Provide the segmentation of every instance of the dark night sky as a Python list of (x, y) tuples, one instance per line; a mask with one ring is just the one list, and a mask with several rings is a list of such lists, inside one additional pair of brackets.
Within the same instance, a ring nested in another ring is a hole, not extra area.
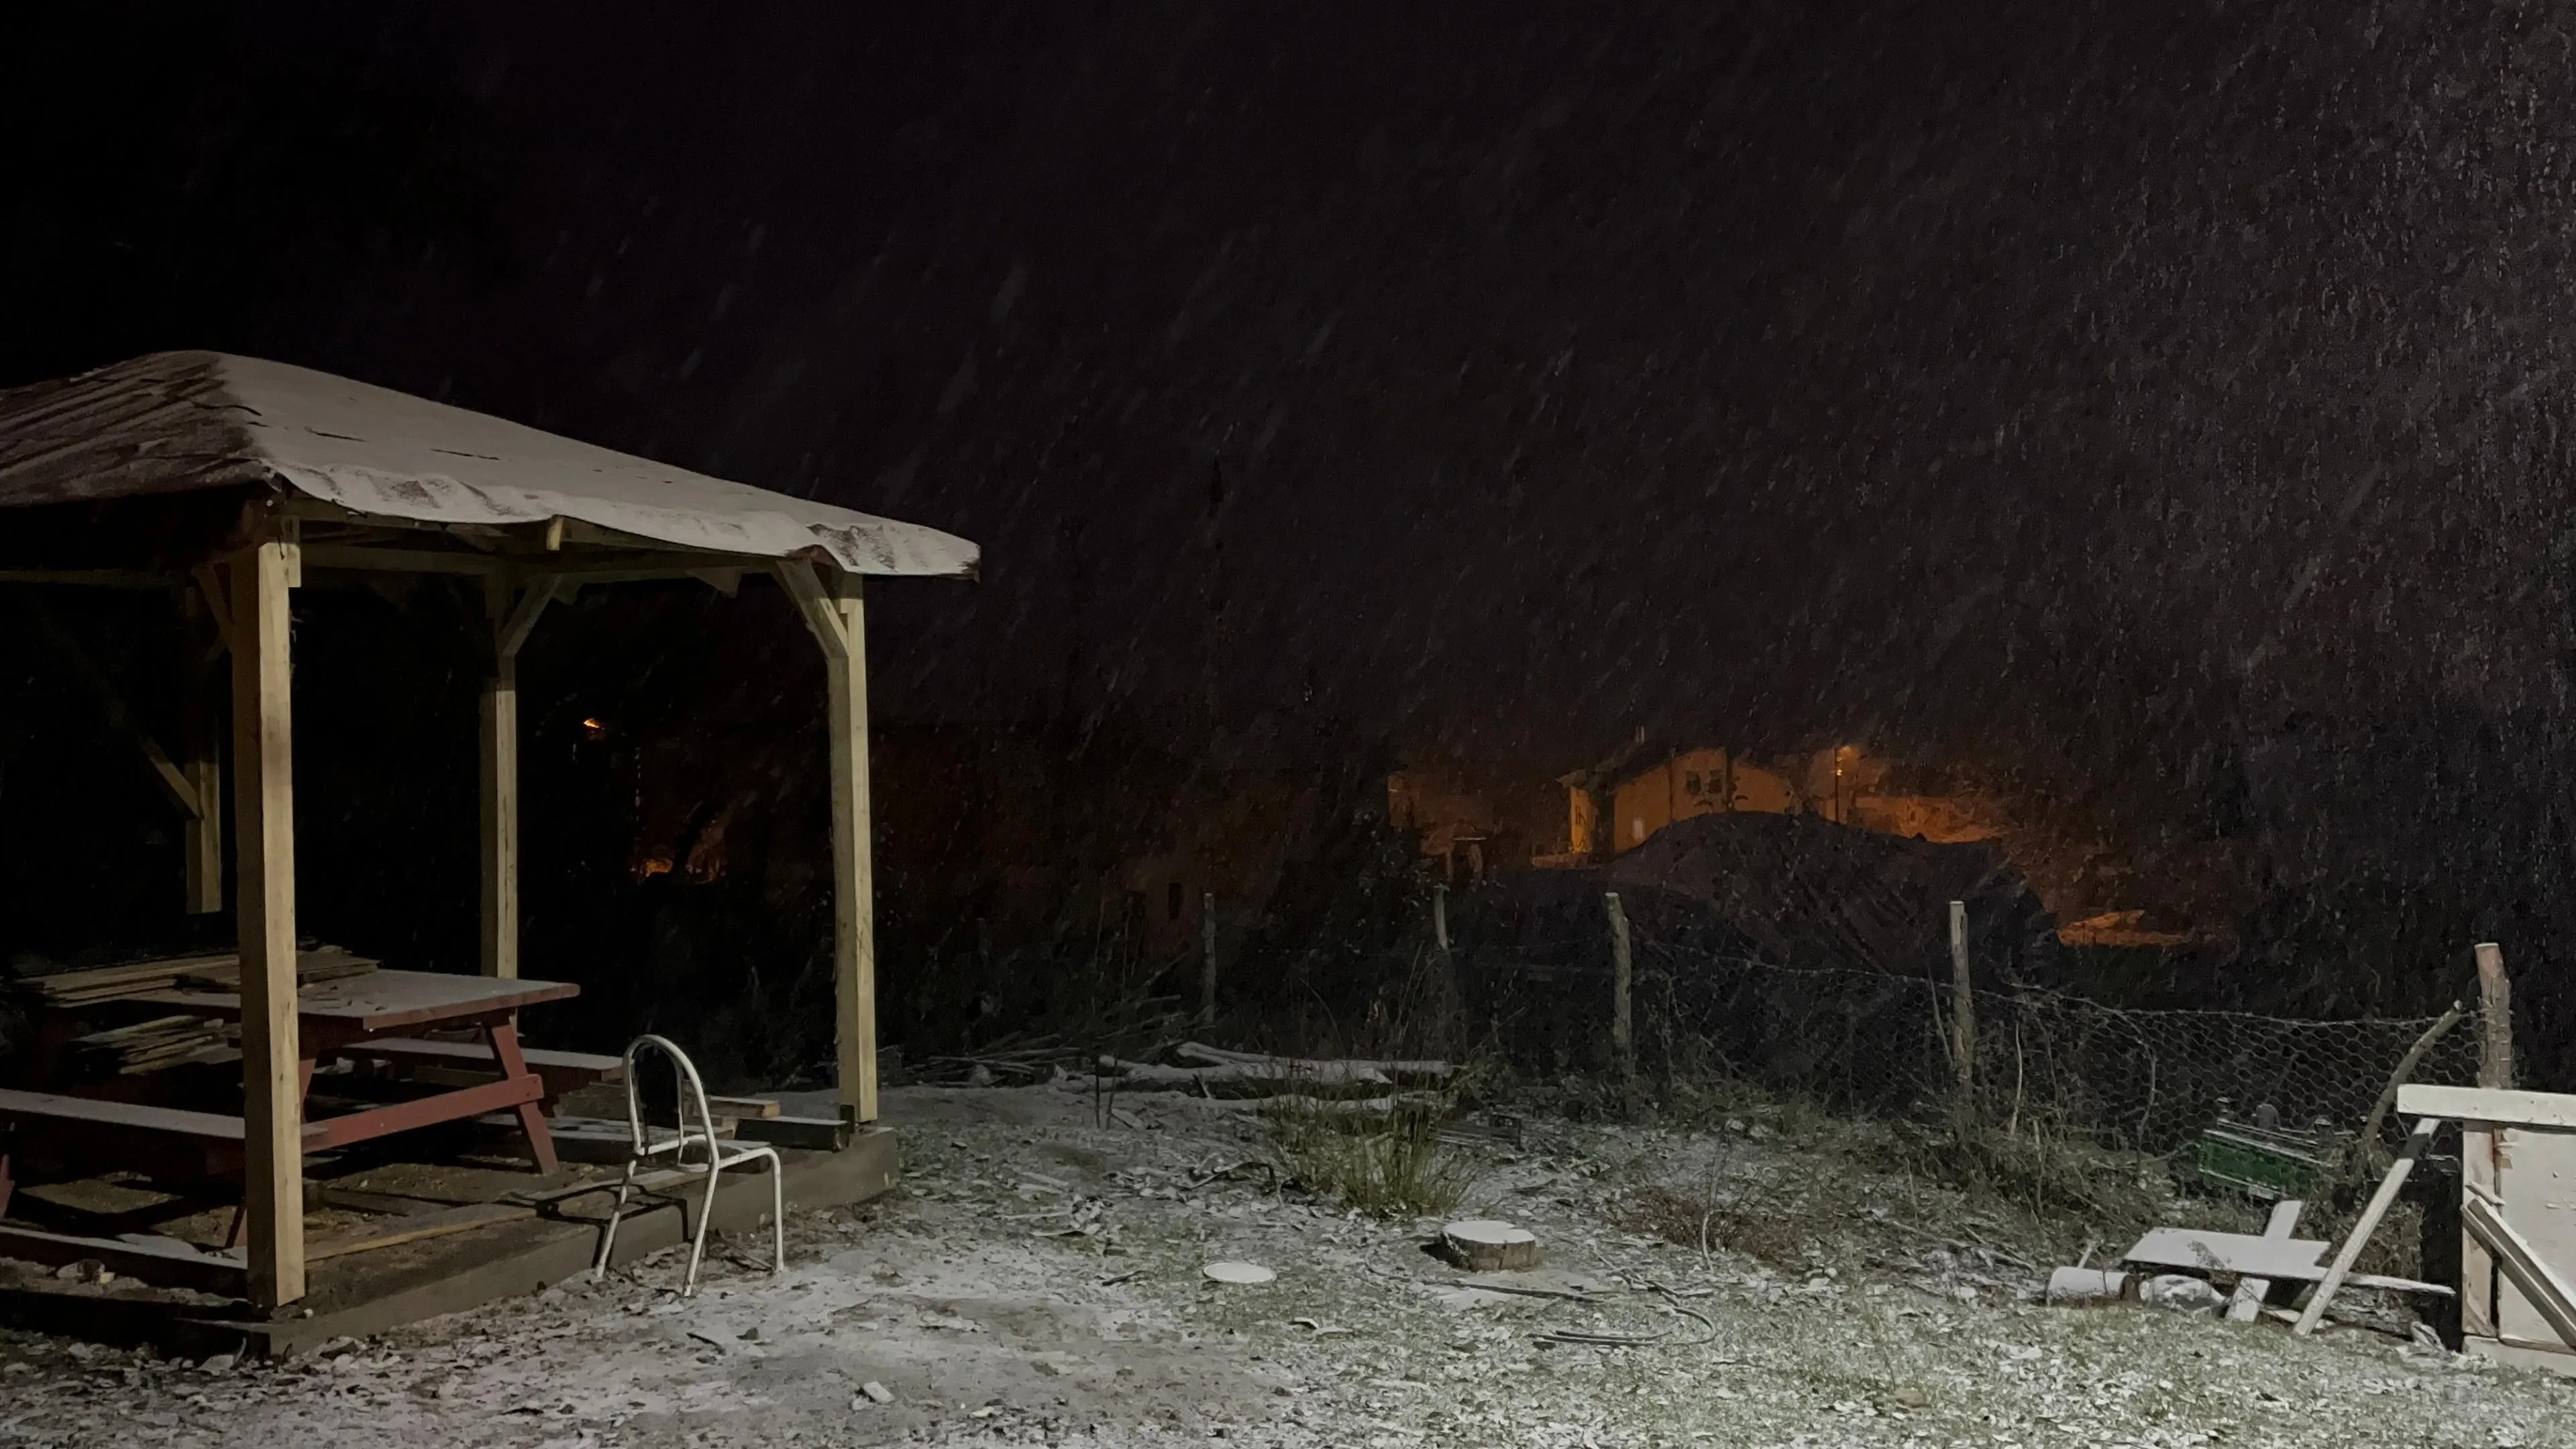
[[(344, 78), (304, 107), (268, 83), (250, 138), (396, 113), (393, 135), (284, 176), (237, 165), (189, 119), (179, 227), (288, 230), (317, 206), (359, 238), (291, 274), (257, 256), (233, 314), (201, 304), (231, 283), (205, 264), (182, 305), (19, 355), (70, 366), (149, 346), (213, 343), (290, 357), (729, 475), (955, 529), (987, 546), (984, 585), (890, 588), (878, 621), (880, 705), (911, 717), (1033, 717), (1061, 701), (1180, 718), (1213, 646), (1231, 719), (1286, 709), (1563, 764), (1650, 722), (1790, 743), (1872, 727), (1901, 743), (2045, 741), (2103, 767), (2173, 773), (2207, 742), (2272, 731), (2292, 711), (2555, 710), (2563, 691), (2567, 34), (2553, 6), (1883, 4), (1376, 8), (1372, 6), (245, 7), (220, 48), (159, 41), (34, 118), (112, 176), (151, 162), (170, 133), (75, 137), (79, 120), (246, 60)], [(114, 232), (94, 183), (18, 203), (55, 223), (19, 283)], [(1210, 470), (1224, 468), (1222, 626), (1206, 625)]]

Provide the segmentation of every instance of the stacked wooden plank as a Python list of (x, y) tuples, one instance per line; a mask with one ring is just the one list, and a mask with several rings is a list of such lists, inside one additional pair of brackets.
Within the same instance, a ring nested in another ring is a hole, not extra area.
[(227, 959), (237, 962), (238, 957), (203, 957), (137, 962), (117, 966), (65, 971), (21, 978), (12, 983), (15, 993), (34, 1004), (59, 1008), (91, 1005), (147, 992), (165, 990), (176, 984), (179, 969)]
[(174, 1014), (95, 1032), (74, 1039), (71, 1043), (75, 1067), (83, 1076), (131, 1075), (174, 1066), (203, 1050), (222, 1046), (227, 1039), (224, 1024), (211, 1018)]
[[(33, 1004), (53, 1008), (83, 1007), (180, 986), (222, 990), (237, 989), (240, 969), (238, 953), (227, 952), (59, 972), (20, 978), (11, 984), (16, 993)], [(379, 963), (337, 947), (323, 946), (298, 953), (298, 985), (309, 985), (376, 970)]]
[[(321, 946), (297, 952), (297, 980), (299, 987), (373, 972), (380, 963), (333, 946)], [(189, 962), (176, 974), (179, 985), (229, 991), (238, 989), (240, 970), (238, 954), (227, 954), (217, 957), (202, 958)]]

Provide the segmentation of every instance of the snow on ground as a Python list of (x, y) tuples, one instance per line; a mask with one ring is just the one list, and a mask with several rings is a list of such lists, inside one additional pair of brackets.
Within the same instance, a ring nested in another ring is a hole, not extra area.
[[(1680, 1133), (1535, 1121), (1523, 1147), (1468, 1146), (1484, 1171), (1464, 1210), (1508, 1217), (1540, 1233), (1549, 1266), (1488, 1281), (1594, 1300), (1475, 1290), (1423, 1251), (1424, 1225), (1367, 1221), (1270, 1185), (1258, 1125), (1174, 1098), (1127, 1096), (1104, 1124), (1088, 1096), (1039, 1088), (890, 1090), (885, 1112), (906, 1133), (909, 1185), (880, 1204), (791, 1221), (789, 1273), (758, 1272), (755, 1243), (713, 1263), (698, 1298), (675, 1299), (676, 1259), (280, 1364), (182, 1364), (29, 1336), (0, 1337), (0, 1445), (592, 1446), (961, 1444), (1405, 1446), (1893, 1445), (1920, 1446), (2543, 1446), (2576, 1444), (2576, 1385), (2451, 1358), (2353, 1327), (2299, 1343), (2278, 1329), (2139, 1309), (2080, 1311), (2035, 1306), (2008, 1249), (1942, 1237), (1961, 1210), (1869, 1169), (1865, 1150), (1820, 1179), (1831, 1146), (1757, 1131)], [(1805, 1171), (1801, 1193), (1917, 1246), (1772, 1248), (1770, 1263), (1629, 1232), (1639, 1188), (1759, 1190)], [(1214, 1286), (1198, 1270), (1227, 1257), (1276, 1268), (1267, 1286)], [(1654, 1336), (1640, 1347), (1569, 1346), (1540, 1340), (1549, 1328)]]

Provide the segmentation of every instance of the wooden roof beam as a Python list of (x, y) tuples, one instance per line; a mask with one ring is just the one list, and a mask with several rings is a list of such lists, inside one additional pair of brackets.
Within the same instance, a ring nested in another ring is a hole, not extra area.
[(192, 820), (206, 815), (212, 806), (202, 799), (194, 782), (170, 757), (134, 715), (119, 692), (38, 596), (25, 599), (25, 607), (38, 635), (53, 648), (92, 695), (110, 727), (129, 738), (174, 804)]

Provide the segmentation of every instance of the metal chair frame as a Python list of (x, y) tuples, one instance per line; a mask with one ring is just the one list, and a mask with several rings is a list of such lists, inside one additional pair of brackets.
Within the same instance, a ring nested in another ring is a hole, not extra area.
[[(689, 1057), (665, 1037), (647, 1034), (632, 1041), (622, 1056), (632, 1148), (594, 1263), (593, 1281), (603, 1277), (611, 1259), (618, 1228), (638, 1172), (655, 1158), (668, 1153), (676, 1168), (690, 1168), (690, 1147), (701, 1144), (705, 1150), (705, 1193), (698, 1215), (680, 1296), (693, 1296), (722, 1170), (766, 1159), (773, 1188), (773, 1272), (784, 1272), (783, 1165), (773, 1146), (726, 1143), (716, 1137), (703, 1082)], [(669, 1056), (676, 1071), (675, 1129), (664, 1136), (647, 1130), (641, 1118), (638, 1058), (648, 1047)], [(689, 1114), (692, 1104), (696, 1112), (694, 1128)]]

